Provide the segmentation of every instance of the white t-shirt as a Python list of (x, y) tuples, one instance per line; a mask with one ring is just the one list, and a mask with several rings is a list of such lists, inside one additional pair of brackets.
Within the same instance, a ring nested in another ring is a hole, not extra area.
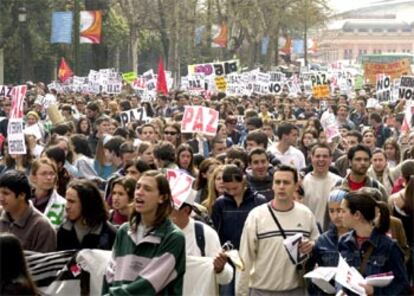
[(274, 145), (268, 148), (268, 151), (272, 153), (278, 160), (280, 160), (282, 164), (293, 166), (297, 168), (297, 170), (300, 170), (306, 167), (305, 157), (301, 151), (293, 146), (290, 146), (286, 152), (284, 153), (280, 152), (277, 147), (277, 143), (274, 144)]
[(303, 202), (314, 214), (318, 223), (320, 223), (322, 228), (325, 224), (326, 210), (330, 192), (334, 187), (337, 182), (343, 178), (337, 175), (330, 172), (324, 177), (326, 178), (315, 177), (311, 171), (304, 178), (302, 183), (305, 193), (304, 197)]

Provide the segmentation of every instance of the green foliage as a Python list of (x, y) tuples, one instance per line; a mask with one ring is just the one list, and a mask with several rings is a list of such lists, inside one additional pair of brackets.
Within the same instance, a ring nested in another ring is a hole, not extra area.
[(129, 27), (127, 22), (123, 16), (119, 14), (111, 7), (107, 16), (103, 24), (104, 39), (106, 44), (110, 48), (114, 48), (121, 45), (126, 43), (124, 42), (128, 39), (129, 33)]

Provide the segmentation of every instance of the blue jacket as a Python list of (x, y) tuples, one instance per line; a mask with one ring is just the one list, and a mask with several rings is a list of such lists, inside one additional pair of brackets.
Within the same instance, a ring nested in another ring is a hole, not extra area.
[[(338, 234), (335, 225), (331, 223), (329, 226), (328, 230), (318, 237), (310, 257), (306, 264), (307, 266), (307, 270), (312, 270), (317, 263), (320, 268), (321, 266), (328, 267), (336, 267), (338, 263), (339, 258), (338, 247)], [(308, 291), (309, 295), (327, 295), (324, 292), (311, 282), (309, 280), (308, 287)], [(330, 283), (335, 286), (334, 279)]]
[(249, 212), (255, 207), (264, 203), (267, 201), (265, 197), (257, 192), (253, 192), (249, 187), (244, 194), (243, 201), (238, 208), (237, 205), (233, 198), (229, 195), (225, 194), (219, 197), (214, 204), (212, 212), (212, 218), (214, 226), (218, 233), (222, 245), (229, 240), (237, 250), (239, 248), (241, 236), (245, 221)]
[(369, 239), (363, 243), (360, 250), (357, 245), (356, 240), (356, 234), (354, 230), (340, 237), (338, 245), (338, 251), (351, 267), (360, 268), (362, 257), (362, 252), (366, 252), (369, 244), (373, 245), (374, 249), (368, 261), (365, 272), (363, 275), (365, 277), (371, 275), (388, 272), (392, 272), (394, 276), (394, 280), (387, 286), (382, 288), (378, 287), (374, 287), (374, 295), (399, 295), (407, 293), (409, 286), (407, 274), (404, 261), (404, 255), (397, 243), (387, 236), (380, 233), (374, 228), (374, 229)]

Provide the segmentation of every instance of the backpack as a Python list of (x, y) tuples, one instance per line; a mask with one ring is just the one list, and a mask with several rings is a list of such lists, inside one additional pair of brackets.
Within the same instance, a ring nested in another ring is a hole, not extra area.
[(203, 223), (195, 220), (195, 229), (196, 241), (197, 245), (201, 252), (201, 256), (204, 257), (206, 256), (205, 251), (205, 239), (204, 232)]

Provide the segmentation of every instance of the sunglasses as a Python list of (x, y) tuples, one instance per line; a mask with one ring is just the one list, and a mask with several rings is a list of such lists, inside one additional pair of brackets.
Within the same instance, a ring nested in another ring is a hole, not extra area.
[(175, 136), (177, 133), (178, 132), (170, 131), (164, 131), (164, 134), (167, 135)]

